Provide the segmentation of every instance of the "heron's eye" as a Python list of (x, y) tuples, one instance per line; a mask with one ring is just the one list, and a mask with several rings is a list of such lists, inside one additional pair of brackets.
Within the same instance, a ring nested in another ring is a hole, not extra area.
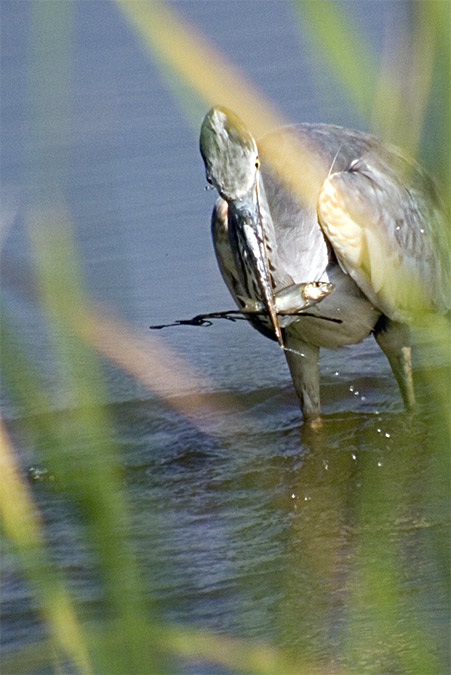
[(255, 167), (258, 171), (260, 168), (260, 161), (258, 156), (255, 161)]

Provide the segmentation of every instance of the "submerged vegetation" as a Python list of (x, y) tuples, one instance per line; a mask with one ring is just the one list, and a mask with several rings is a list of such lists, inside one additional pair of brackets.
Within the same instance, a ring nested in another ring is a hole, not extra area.
[[(71, 64), (76, 47), (72, 41), (74, 4), (43, 1), (32, 5), (27, 77), (31, 127), (26, 150), (30, 175), (25, 212), (34, 276), (19, 281), (36, 295), (57, 373), (58, 403), (35, 363), (35, 357), (22, 348), (15, 317), (3, 312), (1, 341), (4, 391), (21, 421), (18, 429), (13, 416), (2, 424), (0, 454), (1, 471), (2, 554), (5, 570), (19, 566), (43, 629), (35, 642), (20, 647), (20, 652), (2, 654), (2, 672), (146, 673), (182, 672), (187, 664), (202, 664), (203, 672), (280, 673), (442, 673), (449, 669), (447, 649), (432, 622), (418, 612), (418, 606), (435, 600), (413, 592), (408, 580), (415, 572), (404, 564), (411, 546), (427, 548), (430, 565), (441, 581), (435, 595), (449, 597), (449, 396), (449, 373), (422, 361), (418, 372), (429, 411), (421, 422), (406, 419), (408, 443), (397, 453), (394, 447), (380, 471), (375, 471), (374, 456), (364, 452), (357, 472), (353, 455), (338, 457), (335, 482), (314, 482), (324, 467), (323, 449), (340, 431), (341, 420), (326, 425), (323, 439), (303, 439), (314, 450), (301, 467), (291, 498), (311, 499), (306, 485), (317, 494), (304, 518), (293, 525), (293, 545), (288, 554), (293, 578), (310, 573), (317, 597), (290, 597), (289, 581), (277, 636), (266, 642), (187, 625), (162, 622), (157, 604), (144, 579), (138, 555), (129, 536), (133, 512), (130, 485), (125, 481), (114, 418), (106, 404), (105, 361), (110, 361), (159, 394), (201, 433), (214, 435), (210, 421), (241, 409), (238, 401), (195, 393), (177, 398), (178, 391), (198, 392), (202, 376), (158, 340), (142, 339), (86, 296), (65, 197), (66, 161), (64, 141), (70, 122)], [(378, 64), (342, 2), (298, 0), (292, 8), (310, 42), (319, 68), (332, 67), (348, 105), (355, 105), (367, 126), (419, 156), (442, 185), (450, 185), (449, 2), (411, 2), (411, 25), (388, 44), (386, 58)], [(118, 0), (111, 5), (123, 19), (124, 30), (132, 27), (150, 58), (157, 63), (180, 108), (195, 127), (210, 104), (225, 103), (243, 117), (256, 135), (284, 121), (274, 107), (167, 3)], [(92, 560), (100, 595), (101, 612), (89, 612), (77, 595), (76, 584), (60, 573), (50, 525), (40, 506), (38, 472), (31, 471), (31, 485), (19, 449), (22, 438), (37, 449), (47, 473), (49, 492), (76, 524), (80, 546)], [(449, 331), (447, 322), (425, 331), (438, 347), (440, 365), (448, 359)], [(51, 164), (42, 165), (38, 154), (51, 136), (60, 140)], [(373, 439), (365, 426), (360, 442), (383, 448), (388, 436), (378, 429)], [(389, 522), (397, 522), (398, 537), (390, 536)], [(357, 481), (362, 487), (357, 497), (348, 488)], [(348, 512), (352, 512), (353, 530), (349, 531)], [(352, 549), (352, 562), (344, 564)], [(331, 607), (341, 607), (330, 617)]]

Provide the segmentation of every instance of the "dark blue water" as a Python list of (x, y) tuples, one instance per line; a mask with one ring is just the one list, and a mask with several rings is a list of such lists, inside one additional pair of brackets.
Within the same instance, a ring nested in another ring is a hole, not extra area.
[[(446, 541), (448, 530), (447, 477), (435, 483), (437, 425), (428, 388), (419, 388), (423, 414), (413, 420), (405, 415), (386, 361), (370, 338), (357, 347), (322, 354), (322, 395), (325, 423), (321, 436), (310, 436), (300, 429), (301, 418), (282, 352), (243, 323), (218, 322), (210, 328), (178, 327), (157, 335), (207, 376), (201, 385), (221, 411), (221, 392), (232, 394), (240, 410), (205, 414), (200, 429), (132, 377), (106, 364), (107, 410), (113, 420), (132, 513), (131, 537), (144, 572), (146, 587), (162, 619), (267, 641), (307, 658), (332, 663), (338, 658), (352, 566), (357, 554), (355, 536), (375, 523), (359, 512), (359, 498), (374, 474), (378, 485), (389, 485), (379, 498), (392, 500), (392, 518), (378, 524), (387, 537), (398, 539), (404, 577), (402, 594), (413, 599), (409, 611), (435, 631), (434, 650), (444, 657), (449, 616), (436, 541)], [(31, 277), (30, 246), (24, 215), (26, 205), (56, 174), (71, 221), (87, 291), (146, 340), (149, 326), (233, 306), (216, 266), (208, 229), (214, 193), (204, 191), (205, 179), (198, 148), (198, 130), (205, 110), (201, 104), (195, 126), (173, 96), (157, 67), (113, 3), (72, 1), (67, 15), (59, 9), (51, 19), (67, 23), (67, 77), (59, 95), (49, 86), (48, 110), (37, 112), (33, 93), (37, 43), (49, 76), (36, 75), (40, 87), (55, 81), (52, 65), (52, 23), (39, 27), (33, 3), (2, 0), (2, 252), (4, 308), (13, 319), (20, 342), (48, 388), (57, 425), (71, 407), (70, 397), (59, 379)], [(188, 0), (170, 4), (212, 41), (292, 121), (321, 121), (363, 128), (367, 126), (316, 54), (290, 2)], [(79, 603), (94, 614), (101, 604), (99, 583), (76, 516), (45, 477), (32, 487), (48, 527), (53, 555), (68, 578)], [(16, 556), (7, 544), (3, 549), (2, 634), (4, 649), (13, 652), (43, 635), (31, 591), (23, 581)], [(389, 29), (392, 35), (408, 21), (409, 2), (344, 2), (378, 59)], [(39, 448), (22, 432), (30, 420), (49, 413), (19, 409), (7, 388), (3, 393), (4, 414), (24, 471), (45, 461)], [(366, 664), (368, 672), (385, 672), (382, 647), (380, 663)], [(403, 485), (398, 489), (395, 478), (401, 471)], [(424, 364), (417, 356), (419, 377)]]

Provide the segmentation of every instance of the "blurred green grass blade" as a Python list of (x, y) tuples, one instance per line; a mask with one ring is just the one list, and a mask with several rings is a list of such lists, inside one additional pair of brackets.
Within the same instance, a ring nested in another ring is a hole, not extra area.
[[(335, 0), (293, 0), (303, 30), (309, 38), (314, 52), (311, 62), (314, 69), (317, 63), (327, 67), (342, 86), (346, 105), (352, 104), (360, 113), (365, 123), (386, 140), (401, 146), (415, 157), (420, 145), (425, 120), (431, 100), (444, 99), (440, 107), (443, 123), (434, 124), (447, 146), (449, 142), (450, 117), (449, 84), (449, 50), (450, 36), (448, 28), (450, 24), (450, 3), (440, 0), (433, 2), (418, 0), (404, 5), (408, 21), (401, 31), (391, 32), (389, 25), (380, 64), (376, 59), (362, 30), (347, 10), (345, 4)], [(443, 161), (439, 158), (439, 166), (431, 167), (433, 174), (443, 173)], [(437, 76), (443, 85), (437, 86)], [(318, 78), (322, 72), (318, 67)], [(437, 149), (442, 152), (441, 144)]]
[[(412, 332), (413, 340), (418, 346), (415, 356), (419, 363), (421, 370), (420, 377), (429, 390), (430, 394), (433, 398), (435, 411), (441, 420), (443, 432), (443, 440), (449, 442), (451, 438), (451, 416), (449, 412), (451, 408), (451, 380), (450, 376), (451, 362), (451, 326), (449, 317), (431, 317), (428, 327), (413, 327)], [(432, 368), (430, 362), (441, 364), (439, 370), (437, 366)]]
[[(413, 8), (409, 8), (408, 21), (395, 32), (388, 27), (380, 67), (375, 84), (375, 94), (371, 118), (373, 128), (385, 139), (403, 147), (413, 156), (417, 154), (422, 132), (430, 91), (435, 52), (435, 41), (424, 11), (413, 12)], [(416, 48), (417, 43), (422, 45), (421, 50)], [(422, 1), (416, 4), (422, 9)]]
[[(421, 156), (425, 158), (429, 169), (439, 180), (444, 198), (450, 215), (451, 209), (451, 33), (450, 29), (451, 21), (451, 3), (446, 0), (437, 0), (432, 2), (413, 3), (417, 18), (417, 22), (426, 24), (435, 46), (435, 52), (434, 69), (432, 74), (431, 93), (426, 112), (428, 119), (428, 128), (426, 128), (421, 150)], [(421, 58), (422, 42), (418, 48), (419, 58)]]
[[(441, 92), (437, 89), (436, 81), (442, 69), (444, 53), (449, 52), (450, 35), (443, 41), (441, 22), (443, 11), (443, 3), (418, 0), (405, 6), (407, 21), (400, 31), (393, 31), (389, 29), (377, 79), (372, 116), (372, 127), (385, 139), (403, 147), (413, 156), (418, 156), (427, 117), (429, 126), (442, 136), (445, 131), (444, 121), (449, 114), (443, 99), (449, 92), (449, 80)], [(430, 115), (430, 105), (436, 106), (437, 96), (441, 99), (442, 119), (433, 120)], [(436, 162), (429, 167), (433, 175), (438, 175), (438, 167)], [(444, 145), (438, 145), (434, 139), (435, 152), (442, 153)]]
[[(27, 149), (28, 186), (32, 186), (36, 194), (50, 193), (64, 177), (66, 158), (66, 144), (69, 102), (73, 16), (73, 4), (49, 2), (45, 0), (31, 7), (30, 38), (27, 64), (30, 124)], [(75, 616), (75, 612), (59, 573), (49, 561), (48, 543), (45, 538), (43, 527), (31, 496), (17, 468), (11, 465), (9, 469), (9, 487), (12, 494), (2, 489), (2, 504), (5, 526), (22, 559), (25, 571), (59, 649), (63, 648), (62, 657), (72, 659), (80, 672), (94, 672), (87, 651), (85, 638)], [(41, 443), (56, 456), (61, 449), (59, 432), (51, 422), (50, 403), (42, 387), (17, 345), (17, 336), (2, 322), (2, 348), (3, 374), (10, 386), (9, 391), (18, 400), (27, 421), (33, 420), (32, 438)], [(49, 136), (56, 140), (50, 162), (47, 153)], [(36, 413), (27, 417), (27, 410)], [(12, 464), (15, 458), (11, 454), (9, 459)]]
[(314, 48), (314, 55), (310, 62), (314, 65), (317, 60), (327, 64), (343, 87), (348, 101), (352, 103), (362, 115), (364, 119), (369, 119), (374, 96), (374, 85), (377, 75), (377, 65), (374, 57), (369, 51), (368, 42), (364, 37), (360, 28), (341, 3), (334, 0), (294, 0), (294, 4), (303, 29), (309, 37)]
[(60, 575), (47, 554), (43, 525), (32, 496), (16, 464), (14, 451), (2, 423), (0, 423), (0, 464), (2, 479), (2, 488), (0, 492), (0, 510), (2, 517), (2, 528), (13, 542), (23, 561), (24, 573), (30, 581), (39, 601), (40, 610), (46, 621), (53, 640), (53, 647), (61, 658), (73, 661), (80, 673), (88, 674), (93, 672), (88, 653), (85, 636), (77, 618), (73, 604), (65, 588)]
[[(373, 664), (371, 672), (387, 672), (394, 663), (398, 672), (417, 674), (446, 672), (445, 658), (433, 625), (418, 609), (418, 603), (424, 602), (419, 593), (413, 598), (408, 592), (408, 579), (412, 572), (406, 552), (410, 541), (414, 536), (416, 546), (426, 546), (427, 525), (432, 515), (428, 511), (428, 499), (423, 503), (420, 495), (414, 507), (419, 516), (418, 531), (415, 531), (415, 520), (406, 531), (400, 524), (410, 522), (412, 505), (410, 489), (405, 482), (417, 454), (421, 455), (423, 448), (410, 449), (405, 447), (401, 450), (396, 448), (386, 460), (382, 459), (376, 468), (372, 453), (362, 454), (361, 491), (356, 507), (358, 512), (355, 537), (357, 553), (350, 577), (350, 594), (347, 606), (347, 631), (344, 653), (352, 672), (362, 672), (369, 663)], [(422, 483), (426, 495), (430, 495), (430, 489), (438, 490), (434, 466), (438, 463), (443, 472), (449, 464), (443, 460), (438, 438), (430, 437), (428, 431), (429, 455)], [(448, 593), (446, 578), (442, 576), (442, 586), (436, 594)], [(422, 436), (421, 425), (417, 421), (418, 439)], [(395, 532), (391, 531), (391, 522), (396, 524)]]
[(54, 354), (54, 364), (60, 380), (60, 390), (69, 393), (65, 418), (58, 422), (55, 418), (59, 436), (59, 448), (48, 455), (52, 462), (51, 466), (69, 494), (82, 512), (86, 526), (86, 535), (98, 558), (107, 604), (117, 620), (117, 627), (123, 649), (129, 660), (129, 668), (138, 672), (145, 667), (152, 673), (153, 664), (143, 661), (143, 646), (149, 644), (149, 637), (142, 632), (148, 609), (135, 560), (127, 534), (129, 530), (129, 516), (122, 483), (118, 451), (112, 437), (112, 424), (105, 407), (106, 401), (98, 359), (89, 346), (71, 332), (68, 317), (85, 303), (77, 265), (78, 256), (74, 248), (68, 216), (54, 205), (50, 208), (31, 211), (28, 218), (29, 230), (33, 246), (36, 278), (41, 298), (41, 304)]
[[(220, 103), (233, 109), (245, 122), (257, 139), (270, 129), (280, 126), (286, 122), (273, 105), (242, 74), (225, 59), (188, 23), (184, 23), (170, 5), (156, 0), (152, 2), (127, 2), (123, 0), (116, 0), (116, 4), (135, 31), (147, 51), (161, 61), (190, 87), (206, 104), (213, 105)], [(323, 159), (293, 139), (293, 151), (289, 156), (281, 152), (280, 145), (275, 143), (267, 148), (266, 158), (273, 166), (281, 179), (307, 202), (316, 207), (319, 182), (323, 180), (324, 168)]]
[[(206, 107), (218, 104), (227, 105), (245, 120), (257, 137), (274, 127), (282, 124), (282, 118), (274, 104), (266, 99), (261, 91), (241, 73), (240, 69), (226, 61), (204, 36), (180, 16), (171, 4), (157, 0), (138, 2), (129, 2), (125, 0), (115, 0), (116, 5), (129, 26), (134, 30), (146, 52), (164, 66), (164, 72), (170, 73), (170, 85), (183, 105), (188, 87)], [(183, 82), (183, 87), (178, 91), (175, 82)]]
[[(21, 413), (23, 424), (22, 430), (39, 449), (41, 459), (51, 472), (56, 489), (63, 492), (80, 512), (85, 530), (85, 540), (99, 559), (99, 568), (105, 594), (106, 604), (117, 618), (116, 644), (120, 644), (125, 669), (144, 666), (143, 644), (152, 653), (152, 635), (143, 634), (144, 613), (142, 588), (137, 584), (134, 558), (124, 542), (126, 520), (122, 511), (120, 480), (110, 438), (111, 426), (101, 410), (98, 395), (91, 397), (97, 405), (87, 405), (86, 395), (91, 375), (98, 386), (91, 361), (89, 374), (85, 373), (82, 394), (72, 409), (52, 413), (50, 400), (45, 394), (45, 389), (18, 346), (18, 341), (2, 320), (2, 362), (4, 382)], [(51, 632), (55, 633), (59, 646), (64, 638), (62, 660), (67, 656), (78, 664), (81, 672), (112, 672), (115, 666), (111, 649), (103, 653), (98, 645), (89, 656), (96, 661), (96, 668), (85, 665), (71, 641), (76, 632), (73, 627), (65, 588), (59, 574), (49, 562), (50, 543), (45, 541), (39, 523), (28, 507), (28, 518), (23, 517), (24, 509), (17, 512), (21, 490), (26, 489), (25, 484), (18, 482), (18, 472), (12, 474), (17, 480), (9, 485), (4, 459), (3, 464), (4, 488), (0, 494), (6, 532), (15, 543), (33, 592), (37, 597)], [(77, 368), (86, 361), (84, 348), (73, 352)], [(145, 666), (149, 672), (159, 672), (159, 666), (152, 670), (152, 660), (146, 657)], [(44, 654), (47, 661), (52, 650), (48, 649)], [(65, 377), (67, 373), (60, 369), (60, 377)], [(51, 251), (61, 253), (57, 246)], [(28, 525), (23, 533), (23, 523)], [(61, 340), (62, 331), (56, 339)]]
[[(321, 675), (331, 672), (305, 659), (300, 658), (294, 662), (282, 651), (267, 643), (243, 639), (226, 635), (168, 624), (153, 625), (149, 623), (144, 627), (147, 633), (152, 639), (163, 656), (162, 661), (166, 658), (166, 668), (159, 671), (158, 675), (185, 672), (186, 666), (192, 670), (196, 665), (205, 673), (207, 668), (225, 668), (232, 673), (247, 673), (251, 675)], [(127, 663), (123, 661), (120, 651), (123, 646), (118, 642), (116, 631), (106, 622), (88, 624), (89, 644), (95, 659), (96, 650), (114, 654), (115, 669), (110, 672), (119, 673), (128, 673)], [(22, 675), (24, 668), (28, 672), (34, 669), (42, 668), (48, 664), (51, 645), (44, 641), (40, 643), (25, 646), (21, 655), (8, 654), (3, 664), (8, 675)], [(151, 658), (150, 652), (145, 647), (144, 652), (146, 658)], [(140, 672), (146, 675), (150, 672), (148, 668)], [(341, 670), (335, 669), (334, 673), (339, 674)]]
[(52, 196), (53, 190), (65, 180), (68, 159), (67, 140), (70, 135), (71, 116), (73, 36), (76, 3), (50, 0), (42, 0), (31, 4), (30, 40), (26, 63), (28, 79), (28, 113), (31, 124), (27, 127), (27, 138), (25, 166), (29, 173), (26, 183), (30, 199), (36, 198), (41, 199), (45, 192)]

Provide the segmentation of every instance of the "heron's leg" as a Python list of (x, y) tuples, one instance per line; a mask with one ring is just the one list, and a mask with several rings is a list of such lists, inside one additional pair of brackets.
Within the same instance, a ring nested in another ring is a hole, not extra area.
[(299, 338), (294, 327), (290, 326), (285, 329), (284, 333), (285, 353), (297, 396), (299, 400), (301, 409), (304, 417), (304, 421), (313, 426), (319, 426), (320, 422), (320, 392), (319, 369), (319, 348), (303, 341)]
[(410, 338), (409, 329), (407, 325), (392, 321), (385, 317), (381, 317), (375, 328), (374, 334), (377, 342), (387, 357), (399, 387), (406, 409), (413, 409), (416, 405), (414, 390), (412, 368)]

